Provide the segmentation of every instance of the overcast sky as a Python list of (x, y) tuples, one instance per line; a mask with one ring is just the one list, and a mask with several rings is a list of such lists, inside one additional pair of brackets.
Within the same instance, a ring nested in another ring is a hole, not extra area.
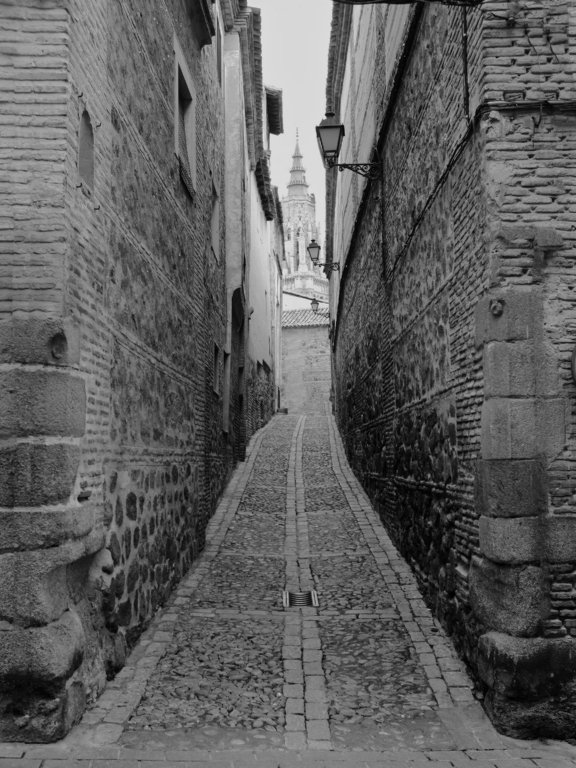
[(280, 198), (285, 195), (294, 148), (297, 127), (310, 192), (316, 194), (317, 206), (317, 216), (324, 234), (324, 214), (325, 204), (324, 171), (316, 142), (315, 127), (324, 116), (328, 49), (332, 8), (332, 0), (254, 0), (249, 4), (262, 9), (263, 82), (283, 89), (283, 103), (284, 135), (271, 137), (271, 167), (273, 184), (279, 187)]

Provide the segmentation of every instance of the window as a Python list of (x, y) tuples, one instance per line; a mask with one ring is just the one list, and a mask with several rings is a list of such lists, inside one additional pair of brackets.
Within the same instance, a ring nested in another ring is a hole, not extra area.
[(196, 95), (194, 85), (185, 63), (184, 57), (176, 38), (174, 42), (176, 60), (175, 65), (175, 151), (179, 161), (180, 173), (181, 178), (189, 194), (193, 196), (196, 186), (196, 132), (195, 121)]
[(213, 388), (216, 393), (219, 393), (220, 383), (219, 369), (220, 357), (220, 351), (219, 347), (215, 343), (214, 348), (213, 371)]
[(224, 378), (223, 397), (223, 431), (228, 433), (229, 429), (230, 391), (230, 380), (231, 376), (230, 365), (230, 353), (224, 352), (223, 361), (223, 374)]
[(217, 20), (216, 25), (216, 61), (218, 77), (218, 81), (221, 86), (222, 83), (222, 36), (220, 24), (219, 20)]
[(287, 238), (286, 236), (287, 241), (290, 241), (291, 239), (291, 230), (289, 227), (287, 230)]
[(90, 117), (88, 112), (85, 110), (82, 115), (80, 123), (79, 136), (79, 146), (78, 169), (81, 180), (92, 189), (94, 185), (94, 136)]
[(219, 208), (219, 196), (213, 183), (212, 185), (212, 203), (211, 226), (211, 234), (212, 250), (218, 261), (219, 260), (220, 252), (220, 231)]

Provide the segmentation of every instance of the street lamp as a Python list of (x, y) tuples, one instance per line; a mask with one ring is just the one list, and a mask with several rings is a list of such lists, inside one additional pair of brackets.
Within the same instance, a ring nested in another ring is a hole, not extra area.
[(317, 139), (322, 159), (326, 168), (332, 168), (336, 167), (341, 171), (347, 169), (371, 179), (377, 179), (381, 177), (380, 163), (356, 163), (350, 164), (337, 162), (345, 132), (344, 125), (336, 123), (334, 112), (327, 112), (325, 117), (316, 129)]
[[(319, 262), (319, 256), (321, 248), (313, 238), (307, 248), (308, 253), (314, 266), (318, 266), (325, 267), (329, 269), (338, 271), (340, 264), (333, 262), (328, 263), (323, 263)], [(318, 311), (313, 308), (312, 306), (313, 311)]]
[(318, 313), (319, 307), (319, 303), (317, 299), (315, 297), (311, 302), (311, 308), (314, 314)]
[(307, 250), (313, 264), (317, 266), (319, 259), (319, 255), (321, 248), (313, 238), (307, 248)]

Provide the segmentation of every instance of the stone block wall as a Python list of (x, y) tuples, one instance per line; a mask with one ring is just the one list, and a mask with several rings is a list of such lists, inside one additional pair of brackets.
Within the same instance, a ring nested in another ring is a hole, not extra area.
[[(0, 467), (4, 481), (0, 493), (0, 740), (47, 741), (61, 738), (124, 662), (126, 652), (204, 545), (205, 529), (234, 460), (222, 433), (222, 397), (213, 387), (213, 345), (225, 346), (224, 259), (217, 261), (209, 247), (212, 185), (223, 192), (223, 98), (212, 47), (201, 48), (209, 39), (178, 1), (24, 0), (18, 3), (0, 2), (2, 118), (0, 204), (0, 401)], [(174, 143), (175, 38), (179, 43), (196, 90), (196, 189), (191, 192), (182, 181)], [(80, 164), (79, 135), (88, 114), (93, 137), (91, 174)]]
[[(417, 574), (425, 596), (471, 666), (490, 715), (501, 730), (514, 735), (575, 736), (572, 719), (574, 673), (570, 665), (561, 671), (567, 651), (564, 639), (573, 634), (576, 509), (574, 502), (574, 382), (569, 372), (574, 336), (574, 153), (576, 130), (570, 8), (557, 1), (537, 9), (523, 3), (484, 3), (481, 9), (449, 9), (434, 5), (413, 12), (405, 25), (393, 76), (375, 56), (371, 75), (375, 93), (382, 93), (383, 113), (377, 117), (384, 182), (351, 189), (345, 202), (335, 176), (329, 180), (328, 201), (342, 208), (356, 197), (349, 246), (332, 254), (345, 265), (334, 301), (337, 317), (333, 349), (337, 416), (350, 461), (400, 549)], [(385, 7), (369, 20), (376, 32), (389, 23)], [(354, 24), (367, 24), (366, 10), (355, 10)], [(346, 109), (359, 87), (352, 78)], [(467, 26), (467, 56), (463, 55), (464, 21)]]

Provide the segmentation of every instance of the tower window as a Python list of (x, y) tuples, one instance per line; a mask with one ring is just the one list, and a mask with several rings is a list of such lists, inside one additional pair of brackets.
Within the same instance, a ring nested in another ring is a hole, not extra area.
[(85, 184), (92, 189), (94, 185), (94, 136), (90, 117), (88, 112), (85, 110), (82, 115), (80, 123), (79, 138), (79, 147), (78, 168), (80, 177)]

